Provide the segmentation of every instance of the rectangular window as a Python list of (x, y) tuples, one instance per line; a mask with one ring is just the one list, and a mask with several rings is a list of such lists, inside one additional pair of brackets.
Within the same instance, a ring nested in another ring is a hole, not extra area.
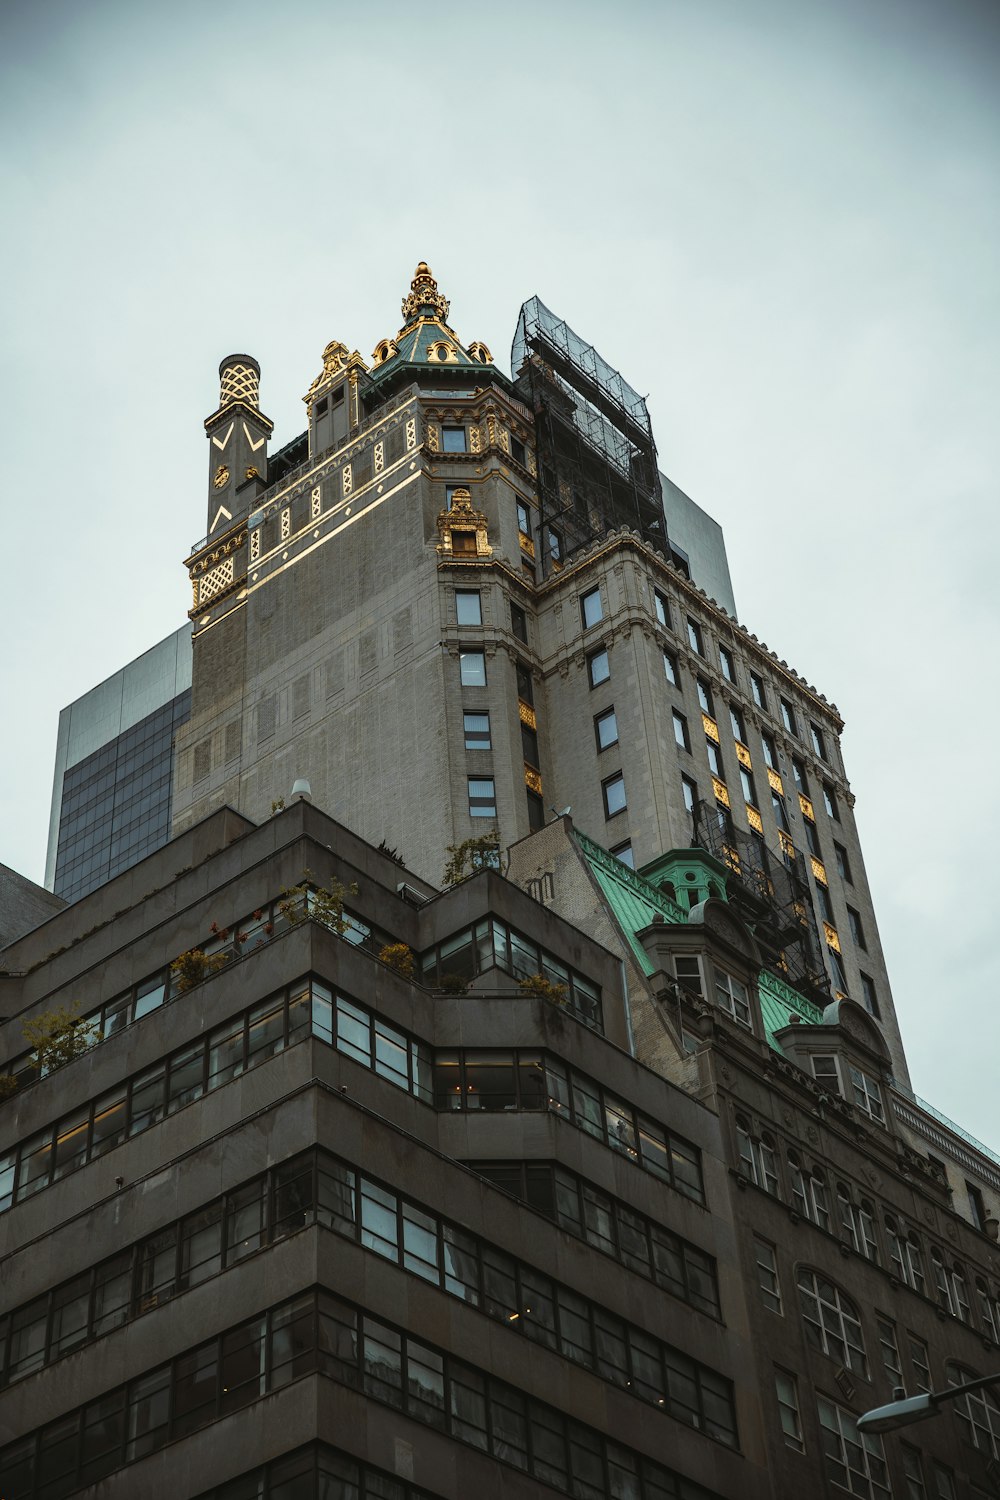
[(792, 755), (791, 762), (795, 784), (798, 791), (804, 795), (808, 796), (808, 784), (807, 777), (804, 765), (800, 758)]
[(752, 671), (749, 674), (752, 695), (754, 703), (761, 709), (766, 711), (767, 705), (766, 694), (763, 681), (759, 675)]
[(824, 782), (822, 787), (824, 804), (827, 815), (834, 820), (839, 821), (839, 808), (835, 790), (828, 782)]
[(891, 1494), (881, 1438), (876, 1435), (858, 1432), (855, 1419), (851, 1413), (820, 1397), (818, 1404), (820, 1423), (823, 1432), (826, 1473), (831, 1483), (855, 1495), (868, 1497), (872, 1500), (890, 1500)]
[(662, 653), (665, 676), (667, 680), (672, 686), (677, 687), (678, 683), (677, 663), (675, 657), (670, 653), (665, 651)]
[(772, 791), (772, 806), (776, 823), (778, 828), (787, 834), (790, 831), (788, 818), (783, 797)]
[(885, 1119), (879, 1084), (875, 1079), (852, 1064), (849, 1068), (854, 1104), (878, 1123), (885, 1124)]
[(849, 861), (846, 849), (835, 841), (834, 846), (837, 867), (840, 877), (848, 883), (853, 883)]
[(797, 737), (796, 719), (794, 710), (792, 706), (784, 697), (779, 698), (780, 710), (782, 722), (786, 730), (792, 735)]
[(911, 1361), (913, 1368), (915, 1381), (918, 1392), (927, 1392), (931, 1390), (929, 1361), (927, 1345), (919, 1338), (911, 1334), (908, 1337)]
[(460, 675), (462, 687), (481, 687), (487, 685), (485, 653), (479, 650), (460, 651)]
[(524, 763), (537, 770), (540, 766), (537, 733), (534, 729), (522, 722), (521, 727), (522, 752)]
[(522, 468), (526, 466), (526, 448), (523, 442), (512, 435), (510, 440), (511, 444), (511, 456)]
[(682, 786), (684, 802), (686, 810), (693, 815), (698, 801), (698, 791), (696, 783), (689, 776), (682, 776)]
[(883, 1364), (893, 1386), (905, 1385), (904, 1381), (894, 1325), (891, 1321), (881, 1316), (877, 1316), (876, 1321)]
[(615, 846), (609, 851), (612, 855), (629, 868), (634, 870), (635, 866), (634, 861), (634, 856), (631, 841), (625, 841), (625, 842)]
[(457, 590), (455, 594), (457, 622), (460, 625), (482, 625), (482, 620), (480, 591)]
[(812, 1071), (815, 1079), (823, 1088), (836, 1095), (842, 1094), (840, 1075), (836, 1057), (832, 1055), (820, 1054), (813, 1054), (811, 1058)]
[(521, 642), (527, 644), (528, 639), (526, 618), (525, 611), (512, 602), (510, 606), (511, 627), (513, 635)]
[(522, 537), (530, 537), (531, 530), (529, 510), (526, 504), (519, 500), (516, 502), (517, 508), (518, 529)]
[(761, 740), (765, 763), (772, 770), (777, 771), (778, 767), (777, 753), (775, 743), (771, 735), (764, 731), (761, 735)]
[(809, 725), (811, 741), (815, 754), (825, 761), (827, 757), (823, 733), (819, 727), (814, 723), (810, 721)]
[(495, 784), (493, 778), (470, 778), (468, 780), (469, 807), (470, 817), (496, 817), (496, 808)]
[(746, 732), (745, 723), (742, 712), (736, 705), (730, 705), (730, 717), (732, 732), (736, 740), (745, 744), (746, 740)]
[(690, 617), (687, 617), (686, 622), (687, 638), (692, 650), (700, 655), (704, 655), (702, 633), (700, 625)]
[(595, 733), (598, 750), (602, 751), (618, 742), (618, 728), (614, 709), (610, 708), (594, 718)]
[(724, 646), (720, 645), (719, 649), (720, 663), (723, 674), (726, 679), (731, 682), (735, 682), (736, 680), (734, 659), (730, 651)]
[(754, 1236), (753, 1244), (758, 1281), (765, 1306), (776, 1313), (781, 1314), (782, 1306), (775, 1250), (773, 1246), (758, 1236)]
[(608, 680), (610, 676), (610, 667), (608, 653), (604, 648), (594, 653), (588, 657), (588, 672), (591, 689)]
[(739, 1023), (748, 1028), (752, 1028), (752, 1021), (748, 989), (740, 980), (728, 973), (715, 968), (715, 986), (717, 1003)]
[(595, 588), (584, 594), (580, 598), (581, 616), (584, 629), (589, 629), (602, 621), (603, 617), (603, 611), (600, 592), (600, 588)]
[(546, 528), (546, 537), (549, 554), (552, 560), (557, 562), (561, 561), (563, 553), (563, 545), (561, 533), (555, 528), (550, 526)]
[(879, 1010), (876, 986), (871, 976), (861, 972), (860, 976), (862, 989), (863, 1001), (870, 1014), (879, 1017)]
[(690, 752), (690, 741), (686, 716), (673, 709), (672, 718), (675, 741), (679, 747)]
[(777, 1401), (782, 1431), (785, 1444), (799, 1452), (804, 1452), (805, 1447), (803, 1438), (799, 1411), (796, 1380), (794, 1376), (776, 1367), (775, 1374)]
[(605, 816), (609, 819), (622, 811), (626, 809), (626, 795), (623, 774), (619, 773), (601, 783), (605, 809)]
[(745, 802), (751, 806), (757, 807), (757, 802), (755, 785), (752, 773), (741, 766), (740, 769), (740, 775), (741, 787)]
[(847, 909), (852, 938), (857, 947), (866, 951), (867, 947), (860, 913), (848, 905)]
[(986, 1212), (985, 1203), (980, 1189), (966, 1180), (965, 1184), (971, 1220), (975, 1227), (982, 1232), (985, 1230)]
[(531, 832), (538, 831), (545, 826), (545, 811), (544, 802), (541, 796), (529, 789), (526, 789), (526, 795), (528, 812), (529, 828)]
[(442, 448), (443, 452), (462, 453), (466, 452), (466, 434), (464, 426), (442, 426)]
[(480, 713), (467, 713), (463, 715), (464, 724), (465, 746), (466, 750), (491, 750), (490, 724), (488, 711)]
[(696, 690), (699, 704), (703, 712), (714, 718), (714, 708), (711, 690), (707, 682), (702, 677), (696, 677)]
[(533, 686), (533, 681), (530, 669), (522, 661), (516, 661), (516, 681), (518, 697), (525, 703), (530, 706), (534, 705)]
[(660, 592), (654, 589), (654, 605), (656, 617), (660, 624), (667, 628), (671, 628), (671, 619), (669, 603), (665, 596)]
[(721, 757), (720, 751), (718, 745), (710, 738), (706, 738), (706, 753), (710, 769), (712, 774), (720, 779), (724, 779), (723, 775)]

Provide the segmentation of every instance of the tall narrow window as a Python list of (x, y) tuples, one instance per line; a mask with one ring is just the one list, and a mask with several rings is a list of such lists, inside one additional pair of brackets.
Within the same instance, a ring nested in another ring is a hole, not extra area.
[(678, 687), (678, 675), (676, 658), (670, 653), (665, 651), (662, 653), (665, 676), (668, 682), (674, 687)]
[(851, 869), (846, 849), (840, 844), (835, 842), (834, 847), (837, 867), (840, 877), (848, 883), (852, 883)]
[(654, 605), (656, 617), (660, 624), (667, 628), (671, 628), (671, 619), (669, 603), (666, 597), (659, 590), (654, 590)]
[(493, 778), (468, 778), (469, 812), (472, 817), (496, 817), (496, 807), (495, 784)]
[(753, 774), (742, 766), (740, 768), (740, 776), (741, 786), (745, 802), (750, 805), (757, 807), (756, 793)]
[(511, 602), (510, 607), (511, 626), (512, 632), (519, 641), (526, 644), (528, 640), (526, 616), (523, 609)]
[(460, 651), (460, 679), (463, 687), (481, 687), (487, 685), (485, 653), (480, 650)]
[(866, 952), (867, 946), (861, 917), (859, 912), (848, 905), (847, 910), (852, 937), (856, 946)]
[(772, 770), (777, 771), (778, 767), (777, 754), (775, 743), (771, 735), (764, 731), (761, 735), (761, 740), (765, 763)]
[(687, 721), (684, 715), (674, 709), (672, 717), (675, 741), (680, 748), (690, 751), (690, 742)]
[(824, 1437), (824, 1462), (827, 1475), (832, 1484), (854, 1495), (868, 1497), (872, 1500), (892, 1500), (888, 1473), (880, 1436), (858, 1432), (855, 1416), (821, 1397), (818, 1402), (819, 1417)]
[(698, 799), (698, 791), (696, 783), (689, 776), (682, 776), (682, 788), (685, 807), (688, 812), (694, 814)]
[(491, 750), (491, 744), (489, 714), (483, 711), (482, 713), (467, 713), (463, 715), (464, 724), (465, 746), (466, 750)]
[(776, 1368), (775, 1372), (777, 1403), (784, 1442), (796, 1451), (803, 1452), (805, 1448), (802, 1432), (799, 1410), (797, 1388), (795, 1377), (789, 1373)]
[(591, 688), (595, 687), (608, 680), (610, 676), (610, 667), (607, 649), (602, 649), (589, 656), (587, 660), (589, 681)]
[(746, 731), (744, 718), (741, 709), (735, 705), (730, 705), (730, 717), (732, 732), (736, 740), (746, 743)]
[(518, 527), (520, 535), (525, 538), (530, 537), (531, 530), (530, 517), (528, 506), (521, 501), (517, 501), (517, 511)]
[(795, 713), (793, 707), (785, 698), (781, 697), (779, 700), (782, 723), (787, 731), (792, 735), (797, 737), (797, 730)]
[(839, 821), (839, 808), (835, 790), (829, 782), (823, 782), (823, 797), (825, 809), (829, 817), (834, 820)]
[(595, 733), (598, 750), (603, 751), (618, 742), (618, 728), (615, 712), (613, 708), (608, 709), (594, 718)]
[(736, 682), (735, 663), (732, 653), (724, 645), (719, 646), (720, 665), (724, 676), (729, 682)]
[(754, 1252), (759, 1286), (765, 1306), (776, 1313), (781, 1314), (782, 1306), (775, 1248), (772, 1245), (755, 1235), (754, 1240)]
[(703, 712), (713, 718), (714, 710), (711, 689), (707, 682), (699, 676), (696, 680), (696, 688), (699, 704)]
[(749, 675), (752, 695), (755, 705), (766, 712), (767, 706), (766, 694), (763, 681), (757, 673), (750, 671)]
[(824, 760), (827, 758), (826, 753), (825, 740), (822, 730), (814, 723), (810, 722), (810, 735), (813, 748), (817, 756)]
[(698, 654), (704, 656), (702, 632), (700, 625), (689, 616), (686, 621), (687, 637), (692, 650)]
[(482, 625), (481, 599), (479, 591), (457, 590), (455, 596), (457, 621), (458, 625)]
[(580, 599), (581, 614), (583, 627), (587, 629), (592, 627), (601, 622), (603, 618), (603, 611), (601, 597), (599, 588), (595, 588), (582, 595)]
[(734, 976), (716, 968), (715, 973), (716, 1000), (720, 1007), (746, 1028), (752, 1029), (752, 1017), (748, 990), (745, 984)]
[(620, 772), (614, 776), (609, 778), (602, 783), (602, 788), (605, 810), (605, 816), (609, 819), (627, 808), (624, 778)]

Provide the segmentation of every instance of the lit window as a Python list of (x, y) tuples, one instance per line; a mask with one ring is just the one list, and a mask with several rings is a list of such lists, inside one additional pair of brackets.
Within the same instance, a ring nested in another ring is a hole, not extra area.
[(796, 720), (793, 706), (783, 697), (779, 699), (782, 722), (787, 731), (793, 735), (797, 735)]
[(458, 625), (482, 625), (481, 601), (479, 591), (461, 591), (455, 591), (457, 621)]
[(846, 1368), (852, 1369), (867, 1379), (868, 1367), (860, 1319), (855, 1304), (830, 1281), (806, 1268), (800, 1268), (798, 1274), (800, 1302), (807, 1337), (814, 1346)]
[(848, 905), (847, 910), (852, 937), (856, 947), (866, 951), (867, 946), (860, 914)]
[(696, 680), (696, 687), (699, 704), (703, 712), (714, 717), (713, 701), (710, 687), (700, 676)]
[(777, 754), (775, 743), (773, 739), (769, 733), (763, 732), (761, 735), (761, 740), (765, 763), (771, 769), (777, 771), (778, 767)]
[(591, 628), (603, 620), (603, 611), (600, 592), (598, 587), (581, 596), (580, 601), (582, 622), (585, 629)]
[(816, 755), (825, 760), (827, 758), (824, 738), (823, 733), (815, 724), (810, 721), (810, 735), (813, 748)]
[(598, 749), (602, 751), (618, 742), (618, 732), (615, 712), (612, 707), (594, 718), (595, 733)]
[(588, 672), (591, 689), (608, 680), (610, 676), (610, 667), (608, 653), (604, 648), (588, 656)]
[(736, 678), (735, 673), (735, 664), (734, 659), (730, 651), (724, 646), (720, 645), (719, 649), (720, 663), (723, 674), (728, 681), (735, 682)]
[(609, 819), (622, 811), (626, 809), (626, 796), (624, 779), (623, 774), (619, 773), (601, 783), (605, 809), (605, 816)]
[(685, 807), (688, 812), (694, 814), (698, 799), (698, 791), (696, 783), (690, 778), (686, 776), (682, 776), (682, 787)]
[(461, 651), (460, 656), (460, 675), (462, 687), (481, 687), (486, 685), (486, 668), (485, 655), (483, 651)]
[(609, 852), (622, 863), (629, 868), (634, 870), (634, 856), (631, 841), (626, 841), (611, 848)]
[(763, 681), (758, 674), (752, 671), (749, 674), (751, 689), (753, 700), (757, 707), (766, 711), (767, 706), (765, 689)]
[(775, 1251), (772, 1245), (754, 1235), (754, 1248), (758, 1279), (763, 1301), (769, 1309), (779, 1314), (782, 1310), (779, 1279)]
[(704, 655), (701, 626), (689, 616), (686, 621), (687, 636), (690, 645), (693, 650), (700, 655)]
[(784, 1441), (788, 1446), (799, 1452), (804, 1452), (805, 1446), (803, 1438), (798, 1403), (796, 1380), (791, 1374), (776, 1368), (775, 1373), (777, 1402)]
[(526, 617), (524, 611), (511, 601), (510, 608), (511, 626), (512, 632), (520, 642), (527, 644), (528, 639)]
[(838, 872), (841, 878), (849, 883), (853, 883), (851, 873), (847, 852), (841, 845), (835, 842), (834, 846), (836, 861)]
[(730, 974), (716, 968), (715, 973), (715, 987), (717, 1004), (740, 1024), (748, 1028), (752, 1028), (752, 1019), (748, 989), (742, 982)]
[(855, 1416), (821, 1397), (818, 1401), (819, 1418), (824, 1435), (825, 1470), (832, 1484), (854, 1495), (866, 1497), (870, 1500), (891, 1500), (891, 1493), (882, 1444), (880, 1436), (858, 1432)]
[(466, 452), (466, 435), (464, 426), (442, 426), (442, 448), (444, 452), (462, 453)]
[(680, 748), (690, 751), (690, 743), (686, 716), (673, 709), (672, 717), (675, 741)]
[(732, 731), (735, 739), (745, 744), (746, 738), (745, 724), (741, 710), (734, 705), (730, 705), (730, 718)]
[(489, 716), (488, 712), (464, 714), (464, 724), (465, 746), (466, 750), (491, 750), (491, 742)]
[(654, 590), (654, 606), (657, 619), (661, 625), (667, 628), (671, 628), (671, 620), (669, 603), (665, 596), (657, 590)]
[(493, 778), (468, 778), (469, 812), (472, 817), (496, 817), (496, 808), (495, 785)]
[(825, 809), (828, 816), (832, 819), (839, 821), (839, 808), (835, 790), (829, 783), (823, 782), (823, 797)]
[(678, 687), (677, 663), (675, 657), (670, 653), (665, 651), (662, 653), (665, 674), (667, 681), (672, 685)]

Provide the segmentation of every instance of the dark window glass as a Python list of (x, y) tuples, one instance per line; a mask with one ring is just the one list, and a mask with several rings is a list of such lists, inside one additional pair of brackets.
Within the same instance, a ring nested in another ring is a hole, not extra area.
[(466, 452), (466, 435), (464, 426), (443, 426), (441, 430), (442, 436), (442, 448), (444, 452)]
[(512, 602), (510, 606), (511, 624), (512, 632), (519, 641), (527, 643), (528, 638), (525, 612)]

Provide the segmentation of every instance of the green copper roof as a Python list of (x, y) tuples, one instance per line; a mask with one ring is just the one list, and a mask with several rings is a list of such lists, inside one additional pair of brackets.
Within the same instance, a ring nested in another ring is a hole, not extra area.
[[(660, 915), (670, 924), (685, 924), (689, 918), (686, 911), (579, 830), (574, 829), (573, 834), (642, 972), (647, 975), (652, 974), (652, 965), (636, 934), (651, 924), (655, 916)], [(789, 1024), (793, 1014), (807, 1024), (819, 1024), (822, 1019), (822, 1009), (801, 995), (771, 971), (761, 969), (758, 979), (763, 1022), (768, 1042), (776, 1050), (781, 1051), (774, 1038), (774, 1033)]]

